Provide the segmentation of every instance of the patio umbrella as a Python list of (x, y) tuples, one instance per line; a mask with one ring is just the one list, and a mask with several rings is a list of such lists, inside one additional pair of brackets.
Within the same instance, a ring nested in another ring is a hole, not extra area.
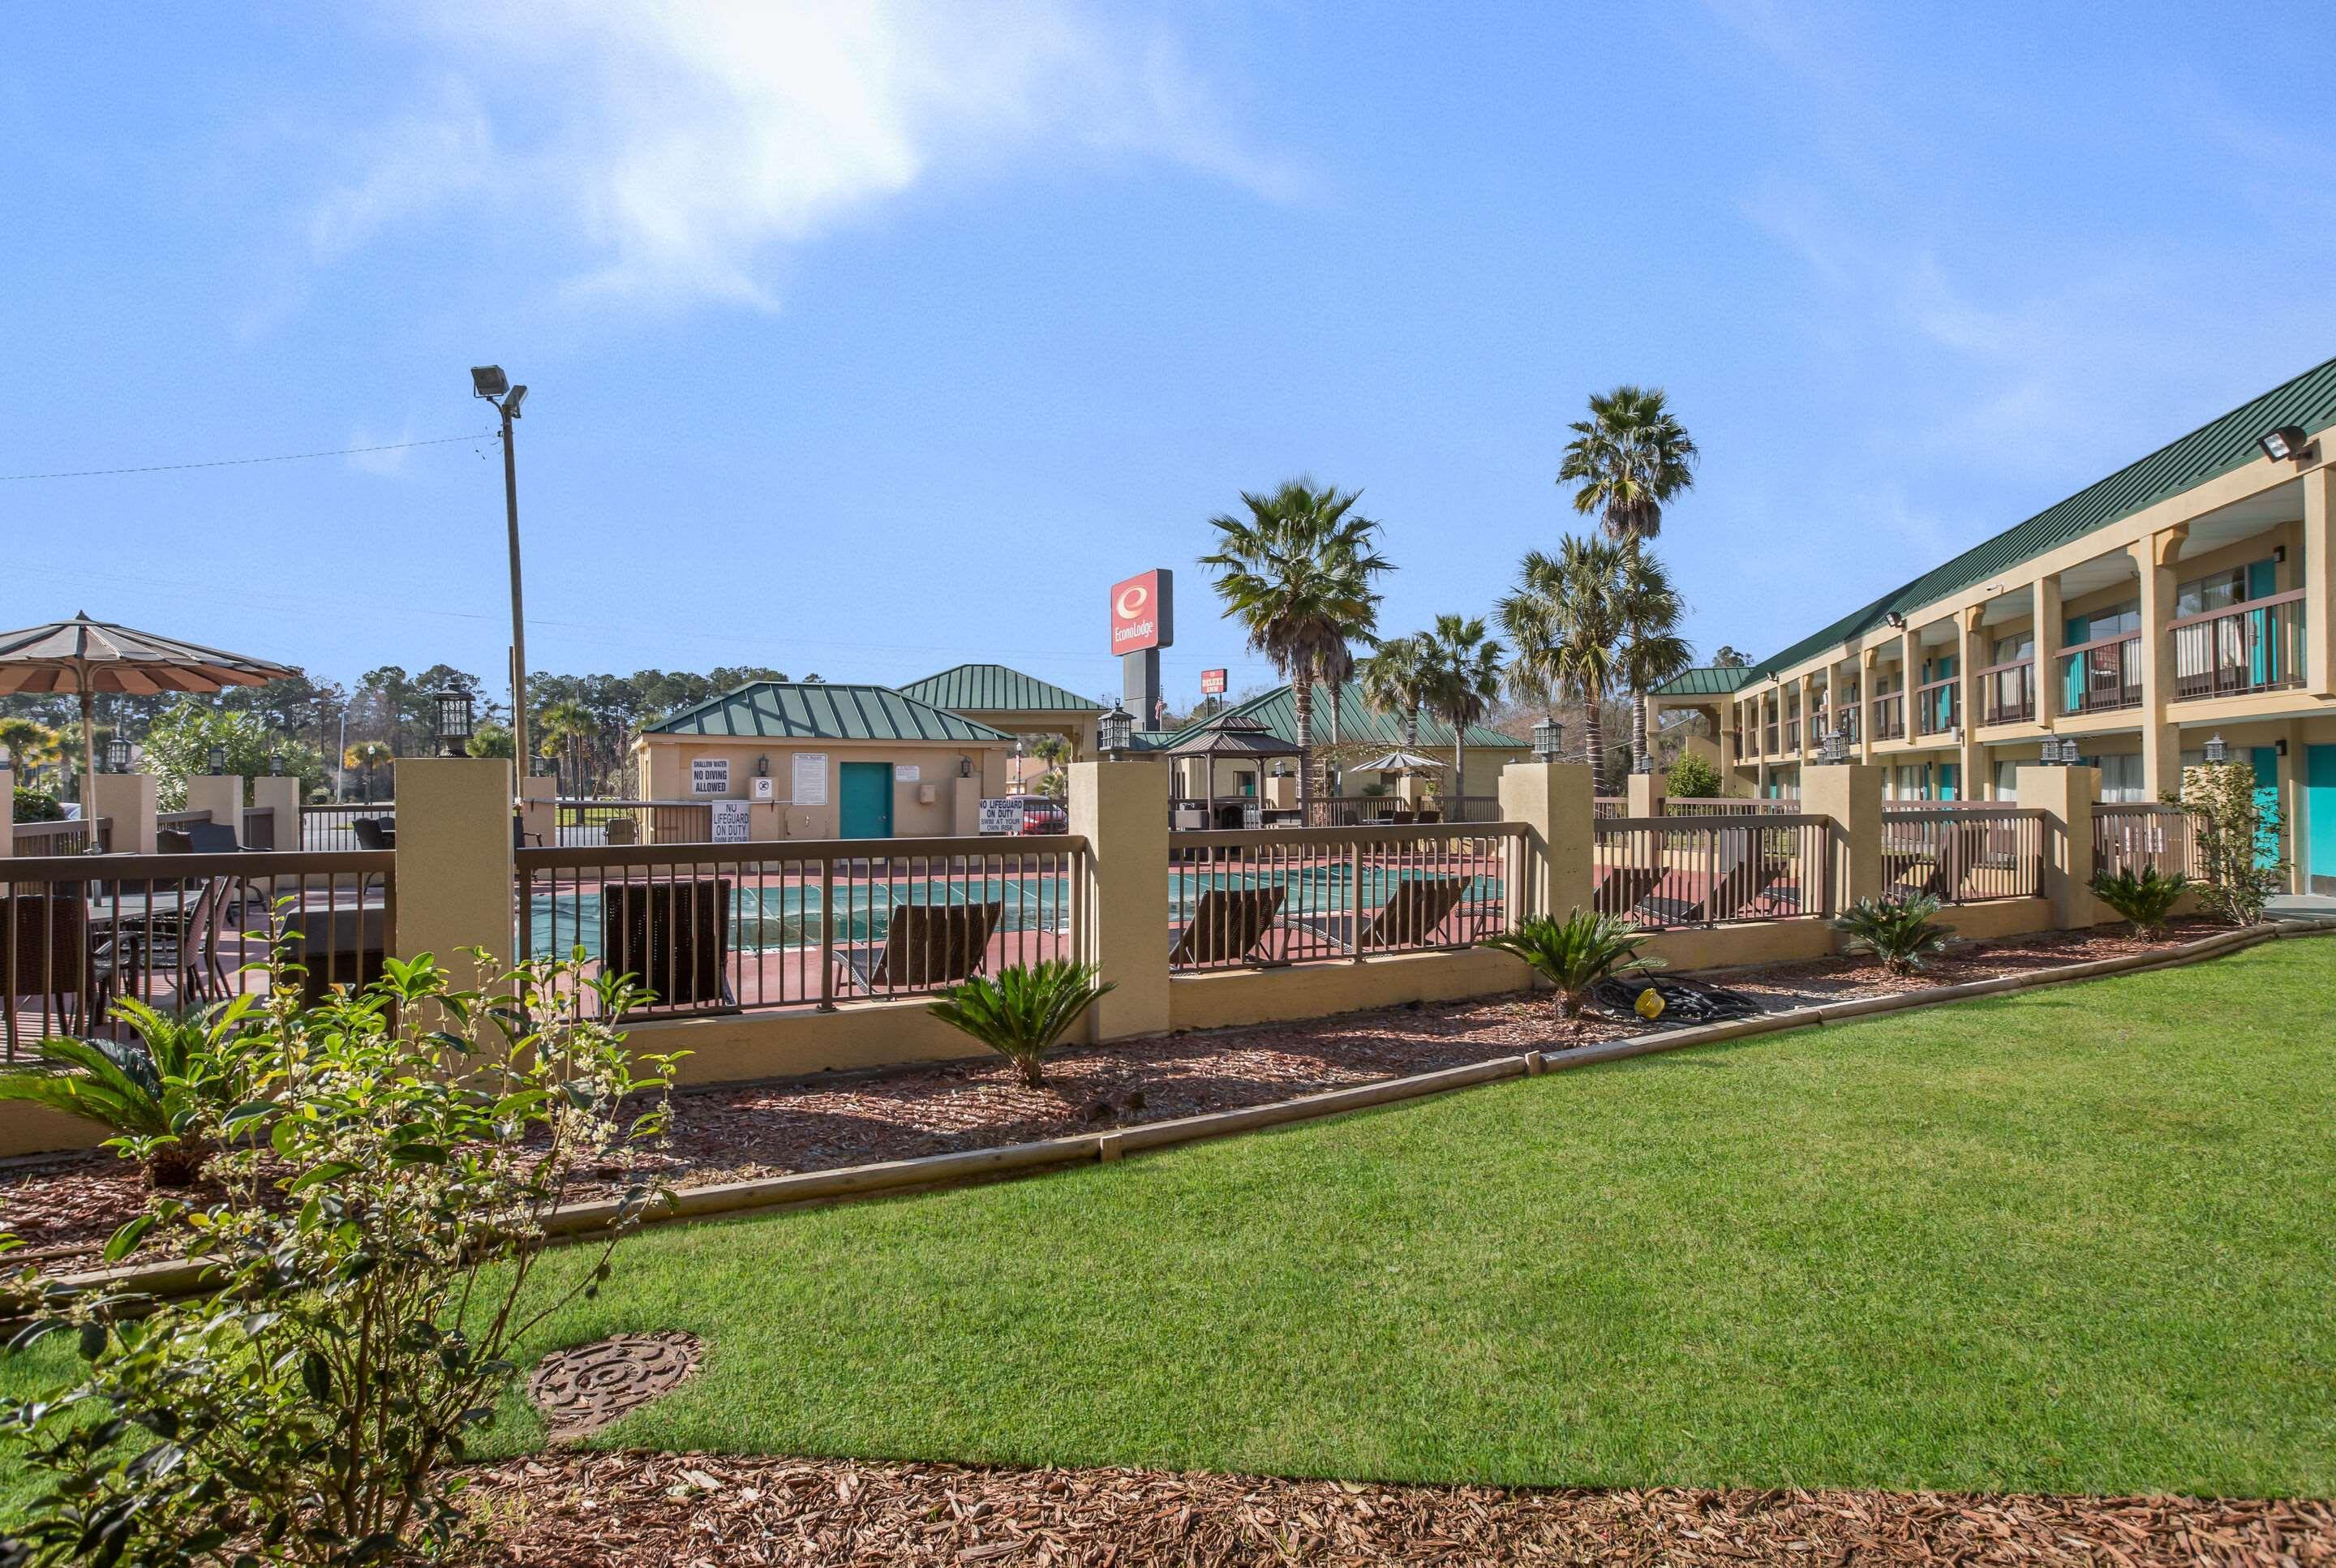
[(99, 691), (144, 696), (170, 691), (208, 694), (230, 686), (256, 686), (297, 673), (272, 663), (91, 619), (83, 612), (73, 619), (0, 634), (0, 694), (77, 692), (80, 699), (83, 744), (83, 811), (89, 850), (98, 848), (94, 803), (93, 695)]
[(1356, 765), (1349, 772), (1375, 772), (1385, 773), (1438, 768), (1445, 765), (1438, 761), (1406, 751), (1397, 750)]

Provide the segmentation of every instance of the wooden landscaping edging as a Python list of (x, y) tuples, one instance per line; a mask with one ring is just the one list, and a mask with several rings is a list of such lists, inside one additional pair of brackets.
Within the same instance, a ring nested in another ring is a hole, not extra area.
[[(2336, 934), (2336, 918), (2263, 925), (2219, 933), (2160, 951), (2138, 953), (1955, 985), (1870, 997), (1550, 1052), (1540, 1050), (1276, 1102), (1040, 1141), (682, 1189), (641, 1219), (645, 1226), (714, 1218), (770, 1209), (809, 1207), (867, 1197), (900, 1194), (1074, 1164), (1115, 1161), (1129, 1154), (1218, 1138), (1515, 1078), (1982, 997), (2200, 962), (2278, 939)], [(61, 1276), (53, 1283), (71, 1291), (125, 1290), (157, 1299), (199, 1293), (209, 1265), (176, 1260)], [(618, 1216), (620, 1203), (610, 1198), (569, 1205), (550, 1215), (545, 1229), (553, 1237), (581, 1237), (605, 1230)]]

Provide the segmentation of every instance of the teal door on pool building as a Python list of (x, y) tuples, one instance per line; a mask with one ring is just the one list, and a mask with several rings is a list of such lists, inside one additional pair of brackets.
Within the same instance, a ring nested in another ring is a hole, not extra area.
[(848, 762), (840, 765), (839, 795), (840, 836), (848, 839), (891, 837), (892, 824), (893, 765)]

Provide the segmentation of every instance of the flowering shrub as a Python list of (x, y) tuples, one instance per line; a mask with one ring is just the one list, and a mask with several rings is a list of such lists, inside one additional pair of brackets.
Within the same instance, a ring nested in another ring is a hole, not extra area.
[(2262, 921), (2267, 900), (2283, 888), (2287, 866), (2276, 854), (2282, 826), (2277, 806), (2265, 807), (2258, 799), (2255, 777), (2250, 765), (2224, 763), (2185, 767), (2180, 800), (2192, 821), (2200, 905), (2210, 915), (2244, 927)]
[(605, 1022), (641, 999), (627, 980), (584, 979), (579, 960), (526, 962), (486, 992), (455, 992), (428, 956), (389, 963), (377, 984), (302, 1011), (296, 972), (279, 960), (268, 1009), (239, 1035), (252, 1096), (200, 1129), (226, 1196), (206, 1207), (160, 1196), (110, 1242), (116, 1261), (169, 1236), (212, 1270), (216, 1293), (175, 1302), (39, 1294), (12, 1352), (52, 1333), (73, 1335), (84, 1365), (64, 1392), (0, 1406), (0, 1430), (18, 1436), (50, 1483), (23, 1528), (18, 1562), (324, 1563), (387, 1559), (452, 1545), (464, 1524), (446, 1473), (515, 1372), (512, 1348), (550, 1314), (608, 1278), (614, 1244), (662, 1191), (632, 1186), (591, 1267), (569, 1288), (530, 1290), (552, 1215), (580, 1173), (663, 1131), (671, 1057), (633, 1057)]

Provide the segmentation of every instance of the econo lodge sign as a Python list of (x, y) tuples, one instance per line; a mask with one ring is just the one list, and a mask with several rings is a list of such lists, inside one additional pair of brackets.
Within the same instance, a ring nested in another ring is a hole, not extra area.
[(1156, 569), (1114, 584), (1111, 590), (1111, 652), (1124, 654), (1173, 646), (1173, 577), (1169, 570)]

